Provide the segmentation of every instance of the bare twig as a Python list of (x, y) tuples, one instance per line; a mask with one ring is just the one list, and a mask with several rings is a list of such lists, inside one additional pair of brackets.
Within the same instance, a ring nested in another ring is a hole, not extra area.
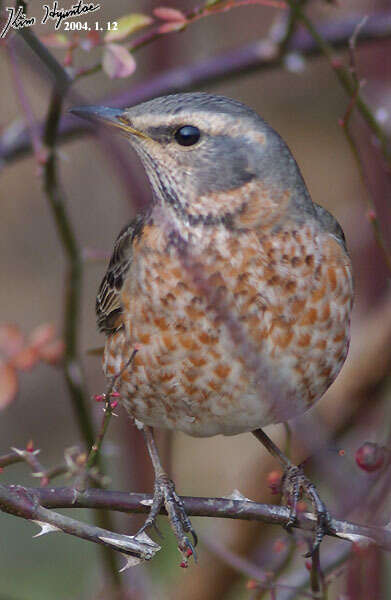
[(24, 449), (12, 448), (12, 451), (18, 455), (22, 461), (28, 464), (31, 469), (33, 475), (37, 476), (42, 478), (41, 485), (45, 485), (47, 482), (44, 476), (44, 468), (36, 456), (40, 453), (39, 449), (35, 449), (30, 450)]
[(47, 71), (52, 78), (55, 84), (57, 90), (60, 95), (65, 95), (72, 81), (71, 77), (54, 56), (32, 31), (28, 28), (18, 30), (19, 37), (21, 37), (31, 50), (43, 64), (46, 67)]
[[(351, 552), (351, 546), (344, 544), (339, 544), (328, 549), (322, 553), (322, 566), (324, 574), (331, 574), (343, 564), (348, 558)], [(302, 589), (306, 589), (310, 583), (311, 574), (305, 569), (296, 569), (290, 574), (285, 575), (284, 580), (288, 584), (293, 588), (290, 590), (281, 590), (278, 597), (278, 600), (293, 600), (297, 597), (297, 593), (293, 590)]]
[(138, 350), (134, 348), (129, 359), (118, 374), (113, 377), (106, 393), (104, 394), (102, 399), (105, 401), (104, 414), (96, 440), (92, 446), (86, 463), (86, 468), (87, 472), (95, 465), (98, 460), (99, 454), (113, 411), (115, 407), (112, 401), (113, 394), (116, 390), (117, 383), (119, 382), (123, 373), (132, 363)]
[(10, 465), (19, 463), (24, 462), (24, 460), (17, 452), (13, 451), (12, 452), (4, 455), (0, 456), (0, 468), (2, 469)]
[[(25, 488), (12, 486), (1, 486), (4, 500), (0, 506), (0, 510), (11, 512), (13, 500), (9, 496), (15, 488), (24, 489), (28, 494), (32, 494), (43, 507), (50, 508), (97, 508), (106, 509), (128, 513), (145, 513), (149, 511), (152, 495), (148, 494), (121, 492), (98, 489), (89, 489), (82, 491), (71, 488)], [(254, 521), (283, 526), (288, 523), (290, 516), (289, 508), (275, 505), (261, 504), (245, 499), (238, 500), (219, 498), (203, 498), (182, 496), (186, 513), (191, 516), (227, 518)], [(385, 527), (369, 526), (332, 518), (327, 530), (327, 535), (358, 543), (373, 543), (386, 550), (391, 551), (391, 530)], [(316, 526), (316, 519), (312, 513), (302, 513), (294, 527), (307, 531), (313, 531)], [(166, 514), (163, 506), (160, 514)]]
[(312, 553), (312, 562), (311, 566), (310, 579), (311, 589), (314, 595), (318, 598), (322, 598), (324, 600), (324, 595), (319, 595), (323, 587), (321, 584), (321, 572), (319, 551), (319, 547)]
[(42, 486), (46, 485), (54, 478), (60, 475), (66, 474), (69, 470), (68, 465), (62, 464), (46, 470), (39, 461), (36, 456), (39, 450), (30, 451), (25, 449), (25, 450), (14, 448), (10, 453), (0, 456), (0, 468), (2, 469), (13, 464), (25, 462), (31, 467), (33, 476), (41, 478), (41, 484)]
[(27, 127), (31, 141), (34, 154), (39, 165), (45, 160), (45, 155), (39, 129), (39, 125), (35, 117), (30, 103), (25, 93), (23, 82), (18, 67), (12, 42), (5, 47), (8, 53), (11, 70), (14, 82), (14, 86), (23, 112), (27, 123)]
[(84, 377), (78, 352), (78, 339), (81, 299), (82, 275), (82, 257), (66, 210), (65, 199), (58, 180), (57, 169), (56, 145), (58, 125), (62, 108), (63, 98), (56, 87), (53, 92), (48, 111), (44, 136), (44, 141), (48, 149), (48, 155), (44, 168), (44, 188), (55, 223), (59, 237), (67, 259), (67, 277), (64, 322), (64, 331), (65, 349), (63, 366), (68, 387), (79, 427), (83, 437), (88, 447), (92, 445), (94, 437), (92, 423), (87, 408), (88, 395), (86, 389)]
[(36, 522), (41, 527), (41, 531), (36, 535), (42, 535), (51, 531), (60, 531), (100, 544), (134, 558), (129, 560), (129, 566), (151, 558), (161, 548), (146, 536), (138, 538), (133, 536), (122, 535), (85, 523), (73, 519), (67, 516), (61, 515), (45, 508), (40, 504), (38, 495), (32, 490), (19, 486), (6, 486), (0, 485), (0, 503), (2, 511), (11, 514)]
[[(296, 0), (287, 0), (287, 2), (292, 8), (296, 7), (298, 19), (301, 21), (311, 35), (313, 39), (318, 45), (322, 53), (327, 59), (330, 65), (333, 69), (341, 85), (351, 98), (356, 94), (355, 105), (360, 114), (379, 142), (382, 153), (386, 163), (387, 169), (391, 170), (391, 146), (390, 142), (371, 109), (356, 90), (356, 83), (348, 69), (344, 67), (340, 62), (335, 60), (334, 48), (330, 42), (322, 34), (321, 30), (316, 28), (303, 11)], [(357, 31), (357, 27), (361, 24), (362, 20), (361, 18), (352, 31)], [(352, 35), (349, 35), (348, 44), (351, 43)], [(361, 27), (362, 32), (365, 27), (365, 23)]]
[(360, 90), (365, 82), (359, 79), (356, 62), (356, 47), (359, 34), (368, 19), (364, 18), (357, 26), (349, 42), (350, 70), (351, 76), (354, 83), (354, 90), (344, 116), (341, 120), (340, 124), (347, 140), (356, 164), (365, 193), (367, 208), (367, 217), (372, 227), (376, 242), (383, 254), (387, 266), (391, 273), (391, 255), (384, 238), (376, 211), (376, 207), (372, 195), (359, 149), (350, 128), (351, 118), (354, 109), (358, 101)]
[(314, 598), (313, 594), (286, 584), (282, 581), (275, 582), (274, 573), (266, 572), (262, 570), (259, 566), (238, 555), (224, 547), (219, 541), (214, 538), (204, 536), (203, 535), (200, 540), (207, 549), (218, 557), (236, 571), (241, 574), (256, 581), (260, 589), (272, 591), (283, 590), (296, 593), (298, 597), (310, 598)]
[[(82, 435), (88, 447), (92, 446), (94, 438), (92, 422), (87, 407), (88, 396), (78, 349), (78, 338), (81, 301), (82, 275), (83, 262), (82, 255), (66, 210), (64, 197), (57, 176), (57, 165), (56, 148), (58, 129), (63, 100), (63, 96), (55, 86), (52, 96), (46, 121), (44, 139), (49, 151), (44, 170), (44, 186), (60, 239), (67, 258), (68, 267), (64, 321), (64, 337), (65, 341), (64, 366), (65, 376), (73, 406)], [(105, 552), (104, 555), (108, 569), (114, 585), (118, 586), (120, 582), (115, 563), (115, 558), (111, 552)], [(100, 511), (97, 514), (98, 523), (106, 529), (112, 530), (111, 519), (107, 513)], [(97, 453), (96, 463), (100, 458)]]

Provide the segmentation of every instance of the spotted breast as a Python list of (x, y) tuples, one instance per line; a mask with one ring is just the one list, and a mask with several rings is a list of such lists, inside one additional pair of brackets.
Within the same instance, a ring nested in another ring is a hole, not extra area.
[(288, 216), (260, 227), (245, 227), (253, 217), (251, 203), (236, 217), (236, 226), (204, 229), (201, 236), (195, 237), (193, 227), (181, 231), (191, 248), (185, 259), (154, 211), (136, 220), (119, 235), (108, 272), (102, 283), (97, 303), (99, 325), (108, 335), (104, 357), (104, 371), (110, 377), (123, 370), (134, 347), (139, 349), (134, 361), (121, 375), (121, 395), (130, 414), (149, 425), (177, 429), (196, 436), (239, 433), (298, 415), (319, 399), (338, 374), (348, 351), (348, 330), (352, 299), (351, 267), (341, 234), (330, 227), (327, 211), (318, 207), (316, 217), (302, 224)]

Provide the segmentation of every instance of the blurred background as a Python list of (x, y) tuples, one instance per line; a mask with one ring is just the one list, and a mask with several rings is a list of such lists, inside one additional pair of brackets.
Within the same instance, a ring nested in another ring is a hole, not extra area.
[[(333, 441), (327, 454), (327, 468), (352, 479), (352, 486), (376, 486), (376, 475), (358, 467), (355, 452), (368, 440), (384, 447), (388, 441), (390, 414), (389, 350), (390, 346), (389, 271), (368, 217), (367, 193), (340, 123), (350, 101), (324, 57), (307, 58), (291, 54), (278, 69), (265, 69), (204, 86), (201, 90), (227, 95), (250, 105), (283, 136), (295, 156), (313, 199), (331, 211), (343, 226), (353, 262), (356, 289), (351, 352), (342, 374), (316, 408)], [(200, 535), (199, 562), (186, 570), (179, 568), (179, 556), (164, 517), (160, 519), (165, 547), (150, 564), (130, 569), (121, 576), (122, 591), (115, 591), (105, 571), (99, 549), (93, 544), (59, 533), (32, 540), (36, 525), (0, 513), (0, 600), (55, 600), (99, 598), (151, 598), (196, 600), (300, 597), (293, 591), (262, 592), (225, 553), (227, 549), (289, 585), (301, 585), (309, 579), (300, 536), (289, 536), (281, 528), (225, 519), (192, 518), (193, 524)], [(115, 139), (115, 148), (122, 158), (122, 168), (108, 143), (92, 136), (79, 136), (58, 146), (59, 173), (72, 226), (84, 256), (80, 349), (89, 392), (88, 408), (96, 425), (101, 421), (102, 407), (91, 399), (106, 389), (99, 358), (86, 353), (104, 343), (95, 326), (95, 295), (116, 235), (150, 193), (141, 165), (122, 140)], [(1, 272), (0, 303), (3, 322), (16, 324), (26, 336), (39, 325), (52, 323), (61, 338), (63, 325), (65, 258), (43, 189), (41, 169), (31, 154), (2, 164), (1, 178)], [(281, 10), (252, 4), (197, 21), (182, 32), (164, 36), (136, 52), (137, 68), (131, 77), (110, 79), (102, 70), (75, 83), (71, 90), (92, 105), (127, 90), (174, 67), (192, 64), (267, 37)], [(176, 432), (171, 439), (162, 433), (159, 439), (165, 461), (180, 493), (197, 496), (228, 496), (236, 488), (245, 496), (260, 502), (276, 502), (267, 485), (268, 474), (277, 467), (253, 436), (246, 434), (228, 438), (194, 439)], [(10, 447), (24, 448), (32, 439), (45, 466), (62, 463), (65, 448), (83, 445), (60, 367), (39, 363), (33, 369), (18, 374), (18, 392), (0, 414), (0, 455), (8, 452)], [(375, 548), (356, 548), (350, 551), (348, 543), (325, 541), (323, 552), (333, 565), (328, 599), (390, 598), (390, 556)], [(45, 119), (51, 88), (50, 79), (26, 46), (18, 44), (12, 60), (4, 43), (0, 50), (0, 130), (3, 137), (24, 124), (24, 116), (14, 76), (15, 63), (26, 95), (37, 120)], [(111, 478), (110, 489), (152, 492), (153, 472), (140, 436), (120, 408), (118, 418), (112, 420), (104, 446), (105, 469)], [(359, 78), (366, 81), (362, 94), (389, 135), (391, 126), (391, 29), (389, 38), (359, 45), (356, 56)], [(386, 244), (390, 247), (391, 219), (390, 178), (375, 139), (360, 117), (353, 114), (352, 127)], [(391, 9), (387, 0), (348, 0), (342, 3), (310, 2), (307, 13), (316, 25), (368, 15)], [(161, 2), (102, 0), (98, 21), (106, 23), (134, 11), (150, 15)], [(328, 470), (309, 461), (308, 470), (333, 511), (338, 511), (338, 493), (324, 473)], [(37, 485), (24, 463), (4, 469), (0, 482)], [(363, 522), (372, 517), (385, 524), (391, 517), (380, 501), (378, 514), (367, 508), (339, 515)], [(79, 48), (74, 51), (73, 67), (93, 66), (102, 54), (99, 46), (88, 51)], [(28, 1), (28, 14), (38, 16), (33, 32), (39, 37), (54, 33), (53, 23), (41, 26), (42, 2)], [(141, 522), (139, 517), (118, 515), (114, 515), (116, 531), (134, 533)], [(284, 443), (285, 430), (280, 426), (266, 430), (279, 444)], [(302, 460), (307, 454), (294, 434), (293, 459)], [(170, 7), (189, 11), (195, 3), (171, 0)], [(72, 510), (73, 517), (92, 521), (92, 512)], [(49, 47), (60, 62), (64, 61), (64, 49)], [(94, 23), (98, 17), (94, 14), (80, 20)], [(346, 51), (337, 53), (348, 64)], [(61, 478), (52, 485), (70, 484)], [(65, 107), (73, 105), (70, 96)]]

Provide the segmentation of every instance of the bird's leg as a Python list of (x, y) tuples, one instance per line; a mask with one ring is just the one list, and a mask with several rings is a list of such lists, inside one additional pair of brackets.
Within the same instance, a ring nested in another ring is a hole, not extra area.
[(318, 548), (330, 524), (330, 516), (314, 485), (305, 475), (301, 466), (296, 466), (288, 459), (265, 433), (262, 429), (258, 429), (251, 432), (280, 463), (284, 470), (284, 474), (282, 482), (282, 493), (283, 501), (290, 506), (290, 513), (289, 520), (285, 527), (288, 529), (295, 525), (297, 518), (297, 504), (302, 492), (310, 499), (316, 518), (316, 526), (313, 540), (312, 551), (306, 554), (305, 557), (310, 557)]
[[(177, 540), (179, 549), (183, 558), (182, 566), (186, 567), (189, 557), (193, 556), (196, 560), (195, 546), (197, 545), (197, 536), (185, 511), (183, 503), (181, 499), (176, 492), (174, 482), (169, 479), (162, 466), (154, 438), (152, 428), (142, 425), (142, 430), (155, 473), (154, 494), (150, 512), (144, 524), (138, 533), (155, 524), (156, 518), (160, 511), (162, 504), (165, 506), (171, 527)], [(190, 533), (193, 539), (193, 544), (190, 541), (186, 533)]]

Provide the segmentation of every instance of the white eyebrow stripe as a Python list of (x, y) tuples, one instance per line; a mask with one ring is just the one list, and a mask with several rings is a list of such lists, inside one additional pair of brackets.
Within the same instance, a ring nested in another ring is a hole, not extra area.
[(251, 120), (243, 118), (239, 119), (227, 114), (204, 111), (189, 112), (184, 110), (183, 112), (176, 114), (167, 114), (145, 113), (145, 115), (133, 117), (130, 109), (129, 117), (135, 128), (142, 131), (149, 127), (178, 127), (186, 125), (193, 125), (212, 135), (228, 135), (231, 137), (245, 137), (256, 143), (264, 144), (266, 140), (266, 133), (261, 131), (258, 127), (252, 125)]

